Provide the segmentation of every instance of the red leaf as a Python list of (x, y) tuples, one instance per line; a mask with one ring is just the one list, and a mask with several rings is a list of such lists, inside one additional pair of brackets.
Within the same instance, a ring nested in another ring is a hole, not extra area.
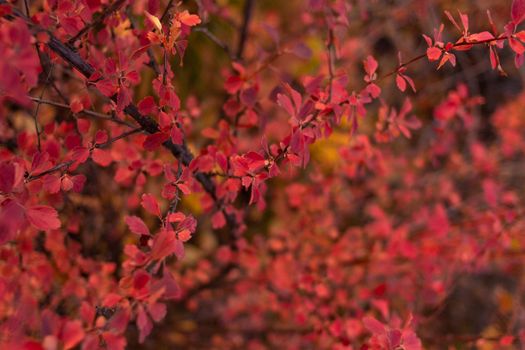
[(9, 163), (5, 162), (0, 164), (0, 192), (9, 193), (13, 188), (14, 181), (15, 177), (15, 168), (13, 164), (14, 163)]
[(57, 211), (51, 207), (43, 205), (36, 205), (26, 209), (26, 215), (30, 223), (35, 227), (42, 230), (58, 229), (61, 224), (58, 215)]
[(118, 92), (117, 97), (117, 111), (121, 111), (125, 109), (131, 102), (131, 97), (130, 93), (127, 88), (121, 87)]
[(365, 71), (369, 77), (372, 77), (375, 73), (378, 67), (378, 63), (374, 58), (373, 56), (369, 55), (365, 61), (364, 60), (364, 65)]
[(224, 227), (226, 223), (226, 220), (224, 215), (222, 211), (217, 211), (212, 217), (212, 226), (214, 229), (218, 229)]
[(525, 14), (525, 0), (513, 0), (511, 8), (511, 16), (512, 20), (516, 26), (524, 20)]
[(103, 130), (98, 130), (95, 135), (95, 140), (96, 144), (102, 144), (108, 141), (108, 135), (107, 131)]
[(181, 145), (183, 144), (184, 136), (180, 129), (179, 129), (175, 124), (171, 130), (170, 136), (173, 143), (176, 144)]
[(139, 290), (145, 287), (151, 279), (151, 277), (146, 271), (142, 270), (138, 270), (134, 273), (133, 278), (133, 288), (137, 290)]
[(178, 14), (178, 18), (180, 22), (188, 26), (194, 26), (202, 22), (201, 21), (199, 17), (199, 16), (191, 14), (186, 10)]
[(177, 284), (171, 273), (169, 271), (165, 271), (161, 281), (160, 281), (165, 289), (165, 292), (163, 296), (164, 299), (174, 299), (179, 297), (181, 293), (181, 289), (180, 288)]
[(141, 305), (138, 309), (138, 311), (136, 323), (139, 330), (139, 343), (143, 343), (146, 337), (150, 334), (153, 327), (153, 325), (150, 319), (145, 311)]
[(179, 183), (178, 182), (177, 187), (183, 194), (187, 195), (191, 193), (191, 190), (189, 186), (183, 183)]
[(162, 320), (165, 316), (167, 312), (167, 309), (165, 304), (161, 303), (156, 303), (152, 304), (147, 304), (148, 311), (150, 315), (156, 323)]
[(67, 192), (73, 188), (73, 183), (69, 176), (65, 175), (62, 179), (61, 186), (62, 190)]
[(295, 109), (290, 98), (287, 96), (283, 94), (278, 94), (277, 97), (277, 102), (281, 107), (285, 109), (290, 116), (295, 116)]
[(140, 218), (136, 216), (125, 216), (125, 221), (128, 226), (133, 233), (140, 235), (150, 235), (149, 229), (148, 228), (141, 218)]
[(62, 334), (61, 338), (64, 343), (63, 349), (65, 350), (70, 349), (74, 347), (81, 342), (84, 338), (85, 334), (84, 330), (80, 321), (76, 320), (77, 321), (67, 321), (62, 330)]
[(177, 236), (180, 241), (185, 242), (191, 239), (191, 231), (187, 229), (183, 229), (177, 233)]
[(45, 190), (49, 193), (53, 194), (59, 192), (61, 187), (61, 182), (60, 178), (56, 175), (46, 175), (43, 180), (43, 185)]
[(121, 296), (118, 294), (112, 293), (108, 293), (104, 298), (102, 304), (103, 306), (111, 308), (115, 306), (122, 300), (122, 296)]
[(225, 88), (227, 92), (231, 94), (235, 94), (241, 87), (243, 83), (242, 79), (239, 76), (236, 75), (228, 77), (225, 83)]
[(442, 52), (442, 50), (436, 47), (429, 47), (426, 52), (427, 56), (430, 61), (434, 61), (438, 60), (441, 56)]
[(151, 255), (152, 259), (159, 260), (163, 259), (167, 257), (172, 254), (175, 254), (180, 260), (184, 255), (184, 248), (182, 242), (176, 239), (174, 231), (162, 230), (156, 235), (155, 235), (151, 251)]
[(173, 213), (170, 213), (167, 217), (167, 221), (170, 222), (170, 223), (183, 221), (186, 217), (183, 213), (177, 212)]
[(35, 174), (43, 172), (51, 168), (52, 164), (49, 160), (49, 154), (46, 152), (36, 152), (33, 157), (31, 167), (31, 172)]
[(135, 70), (131, 70), (133, 71), (129, 71), (125, 76), (126, 79), (133, 84), (138, 84), (140, 81), (140, 77), (137, 71)]
[(111, 97), (116, 92), (117, 88), (113, 82), (109, 80), (105, 79), (95, 83), (96, 88), (103, 94), (108, 97)]
[(153, 195), (149, 194), (143, 194), (141, 204), (145, 210), (154, 215), (159, 216), (160, 216), (160, 208), (158, 203), (156, 199)]
[(12, 191), (14, 187), (16, 187), (21, 181), (23, 177), (23, 172), (19, 170), (17, 165), (13, 163), (4, 162), (0, 164), (0, 192), (8, 193)]
[(71, 179), (73, 183), (73, 191), (79, 193), (81, 192), (84, 186), (86, 179), (86, 178), (83, 174), (79, 174), (81, 175), (78, 175), (71, 177)]
[(70, 106), (70, 108), (73, 113), (77, 113), (83, 110), (84, 108), (83, 104), (82, 103), (79, 98), (75, 98), (71, 101)]
[(150, 114), (156, 107), (155, 101), (153, 97), (151, 96), (147, 96), (138, 103), (138, 108), (140, 113), (144, 115)]
[(77, 165), (86, 162), (86, 161), (89, 157), (90, 153), (88, 149), (83, 147), (78, 147), (73, 150), (71, 154), (71, 158)]
[(19, 229), (24, 221), (24, 208), (17, 202), (13, 200), (4, 200), (0, 205), (0, 245), (14, 238)]
[(482, 41), (494, 39), (494, 37), (491, 33), (487, 31), (483, 31), (483, 32), (473, 34), (468, 37), (468, 40), (471, 41)]
[(397, 87), (398, 87), (400, 91), (404, 92), (406, 89), (406, 82), (404, 78), (398, 74), (397, 76), (396, 74), (396, 81)]
[(157, 133), (150, 135), (147, 136), (143, 144), (144, 149), (149, 150), (147, 151), (152, 151), (156, 149), (162, 145), (162, 143), (169, 139), (170, 136), (168, 134), (160, 132), (157, 132)]
[(376, 319), (372, 317), (366, 316), (368, 317), (364, 317), (362, 321), (364, 326), (373, 334), (376, 335), (380, 335), (385, 333), (386, 329), (384, 325)]
[(108, 166), (112, 163), (113, 159), (110, 152), (99, 148), (95, 148), (93, 151), (92, 156), (93, 161), (98, 164), (104, 167)]
[(520, 55), (524, 53), (525, 52), (525, 48), (521, 43), (521, 42), (512, 38), (509, 38), (509, 45), (512, 49), (515, 52)]

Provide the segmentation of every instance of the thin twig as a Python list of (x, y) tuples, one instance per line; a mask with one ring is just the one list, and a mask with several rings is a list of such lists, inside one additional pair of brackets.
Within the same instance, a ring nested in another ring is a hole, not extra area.
[(24, 0), (24, 6), (27, 18), (28, 17), (30, 17), (29, 9), (28, 0)]
[(230, 49), (228, 45), (211, 32), (210, 32), (208, 28), (204, 27), (195, 27), (194, 31), (202, 33), (218, 46), (223, 50), (226, 52), (230, 59), (235, 59), (234, 55), (232, 54)]
[(334, 35), (333, 30), (331, 27), (328, 32), (327, 50), (328, 58), (329, 83), (329, 89), (328, 102), (331, 102), (333, 93), (333, 82), (335, 74), (335, 54)]
[(243, 21), (242, 25), (240, 29), (239, 40), (237, 50), (235, 57), (239, 60), (242, 58), (247, 38), (248, 37), (249, 25), (253, 10), (254, 4), (254, 0), (246, 0), (243, 11)]
[[(104, 114), (89, 110), (84, 109), (76, 114), (83, 114), (100, 119), (111, 121), (119, 124), (134, 128), (135, 126), (123, 120), (115, 118), (109, 115)], [(70, 106), (65, 104), (53, 101), (35, 97), (31, 96), (29, 98), (33, 101), (39, 104), (45, 104), (50, 105), (61, 108), (68, 109), (70, 110)]]
[(110, 139), (104, 143), (98, 144), (95, 145), (94, 148), (105, 148), (117, 141), (127, 137), (133, 134), (138, 133), (143, 131), (143, 127), (138, 127), (131, 130), (124, 132), (121, 134)]
[[(378, 82), (384, 79), (397, 73), (400, 69), (409, 65), (426, 57), (428, 57), (426, 53), (414, 57), (406, 62), (400, 64), (393, 70), (377, 79)], [(498, 41), (502, 40), (506, 40), (508, 38), (505, 36), (501, 36), (496, 38), (473, 42), (462, 42), (453, 44), (451, 49), (448, 51), (451, 51), (456, 48), (459, 47), (472, 45), (491, 44)]]
[(53, 167), (36, 175), (30, 175), (26, 177), (25, 182), (29, 182), (33, 181), (60, 170), (64, 168), (68, 168), (70, 165), (74, 163), (74, 162), (75, 161), (71, 160), (56, 165)]
[(66, 43), (69, 45), (74, 45), (75, 42), (86, 33), (96, 26), (98, 26), (104, 22), (106, 18), (110, 16), (114, 12), (118, 10), (125, 2), (125, 0), (117, 0), (112, 4), (105, 8), (101, 14), (96, 20), (85, 26), (73, 37)]

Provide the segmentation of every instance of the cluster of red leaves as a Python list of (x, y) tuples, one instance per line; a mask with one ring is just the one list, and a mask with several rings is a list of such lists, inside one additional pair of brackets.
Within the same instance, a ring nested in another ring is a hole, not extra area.
[[(169, 302), (180, 303), (194, 311), (212, 300), (213, 310), (229, 328), (211, 341), (217, 349), (243, 345), (255, 349), (268, 345), (248, 334), (261, 332), (269, 346), (307, 347), (345, 349), (422, 349), (417, 327), (429, 321), (423, 310), (445, 298), (449, 279), (458, 271), (474, 271), (488, 267), (511, 268), (505, 257), (522, 247), (522, 200), (505, 179), (505, 165), (522, 152), (521, 123), (504, 114), (493, 117), (500, 144), (490, 147), (463, 135), (477, 129), (474, 108), (483, 101), (461, 84), (435, 108), (433, 126), (415, 117), (409, 96), (397, 107), (389, 104), (380, 85), (391, 75), (401, 93), (416, 92), (416, 84), (407, 72), (410, 64), (422, 58), (456, 66), (456, 53), (487, 45), (492, 68), (503, 72), (499, 52), (507, 42), (515, 55), (516, 66), (523, 64), (525, 33), (517, 29), (525, 17), (525, 1), (512, 1), (511, 20), (499, 34), (489, 12), (490, 31), (470, 33), (468, 16), (459, 12), (461, 27), (449, 12), (444, 13), (461, 34), (454, 42), (443, 41), (444, 24), (435, 31), (433, 39), (425, 35), (427, 53), (405, 62), (400, 58), (395, 69), (378, 77), (379, 64), (372, 55), (363, 60), (365, 85), (351, 87), (349, 74), (335, 67), (352, 9), (345, 1), (311, 1), (302, 21), (319, 33), (328, 32), (326, 66), (312, 75), (269, 87), (262, 74), (278, 57), (289, 53), (306, 60), (312, 52), (300, 42), (282, 42), (275, 30), (267, 28), (276, 49), (252, 62), (242, 60), (244, 42), (226, 71), (221, 119), (214, 127), (199, 129), (199, 109), (191, 98), (181, 101), (177, 93), (177, 80), (170, 62), (177, 55), (182, 64), (191, 31), (211, 15), (229, 16), (211, 1), (199, 1), (199, 16), (170, 2), (164, 16), (159, 1), (44, 1), (34, 6), (30, 17), (10, 2), (0, 1), (0, 101), (0, 138), (13, 140), (16, 146), (0, 149), (0, 345), (9, 348), (42, 349), (122, 349), (127, 345), (126, 330), (135, 323), (140, 344), (166, 316)], [(114, 262), (86, 253), (83, 238), (87, 230), (84, 217), (74, 209), (75, 194), (83, 194), (95, 182), (98, 194), (123, 197), (125, 211), (113, 218), (130, 229)], [(197, 220), (180, 201), (190, 198), (197, 202), (220, 237), (218, 249), (192, 269), (182, 270), (178, 264), (197, 229)], [(325, 173), (312, 162), (311, 146), (348, 128), (348, 141), (338, 151), (338, 166)], [(254, 204), (274, 217), (267, 234), (245, 235), (247, 208)], [(432, 135), (411, 151), (397, 154), (391, 145), (412, 137), (420, 128)], [(501, 333), (501, 345), (525, 340), (525, 333), (519, 329)], [(231, 287), (191, 298), (213, 284), (216, 277), (230, 280)], [(277, 191), (267, 209), (266, 197), (275, 177), (286, 183), (284, 191)], [(63, 109), (61, 114), (38, 120), (41, 103)], [(199, 134), (200, 151), (194, 158), (187, 145), (193, 134)], [(249, 0), (239, 39), (244, 41), (251, 9)], [(148, 65), (155, 73), (147, 93), (138, 92), (147, 82)], [(198, 27), (230, 54), (231, 50), (206, 28)], [(32, 123), (14, 123), (24, 112)], [(42, 99), (47, 90), (53, 100)]]
[[(525, 224), (519, 187), (507, 178), (508, 170), (516, 158), (523, 155), (524, 123), (516, 125), (519, 113), (501, 110), (493, 118), (498, 134), (498, 142), (488, 148), (474, 139), (465, 146), (468, 151), (462, 151), (463, 135), (472, 128), (466, 122), (465, 116), (474, 117), (473, 111), (480, 98), (469, 96), (467, 88), (462, 84), (435, 109), (435, 124), (425, 126), (425, 131), (432, 135), (418, 147), (402, 155), (388, 151), (392, 144), (363, 135), (339, 150), (343, 160), (330, 174), (315, 168), (304, 181), (297, 182), (295, 176), (287, 176), (287, 191), (274, 194), (272, 211), (275, 218), (268, 235), (256, 234), (251, 243), (244, 242), (239, 252), (219, 251), (216, 258), (224, 263), (233, 261), (241, 267), (238, 274), (233, 274), (227, 289), (212, 291), (203, 300), (221, 300), (214, 304), (226, 327), (225, 334), (216, 337), (214, 346), (228, 348), (230, 341), (250, 332), (261, 332), (273, 348), (286, 342), (288, 348), (299, 349), (315, 344), (314, 348), (421, 349), (421, 341), (416, 335), (416, 328), (425, 334), (428, 346), (443, 346), (444, 340), (431, 331), (439, 326), (436, 316), (425, 311), (442, 302), (447, 297), (457, 271), (474, 272), (494, 268), (512, 272), (521, 265), (522, 238), (520, 233)], [(525, 340), (523, 324), (515, 325), (519, 331), (503, 330), (497, 344), (502, 346)], [(188, 289), (210, 268), (204, 265), (181, 276)], [(256, 338), (242, 343), (246, 347), (267, 348)], [(521, 136), (507, 140), (511, 128)], [(445, 105), (449, 118), (443, 122)], [(463, 104), (454, 104), (460, 96)]]

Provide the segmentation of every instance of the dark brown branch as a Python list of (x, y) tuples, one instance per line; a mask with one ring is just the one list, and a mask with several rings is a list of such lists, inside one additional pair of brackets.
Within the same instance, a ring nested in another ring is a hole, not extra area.
[(167, 5), (162, 15), (161, 16), (160, 21), (163, 22), (164, 22), (168, 15), (174, 3), (174, 0), (170, 0)]

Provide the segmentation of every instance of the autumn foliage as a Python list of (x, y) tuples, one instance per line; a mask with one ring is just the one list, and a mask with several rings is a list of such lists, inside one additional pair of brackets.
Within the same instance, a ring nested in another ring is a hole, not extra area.
[(520, 71), (525, 59), (525, 1), (378, 1), (317, 0), (277, 1), (70, 0), (0, 1), (0, 348), (33, 350), (150, 348), (223, 349), (512, 349), (525, 347), (525, 194), (522, 175), (525, 169), (525, 126)]

